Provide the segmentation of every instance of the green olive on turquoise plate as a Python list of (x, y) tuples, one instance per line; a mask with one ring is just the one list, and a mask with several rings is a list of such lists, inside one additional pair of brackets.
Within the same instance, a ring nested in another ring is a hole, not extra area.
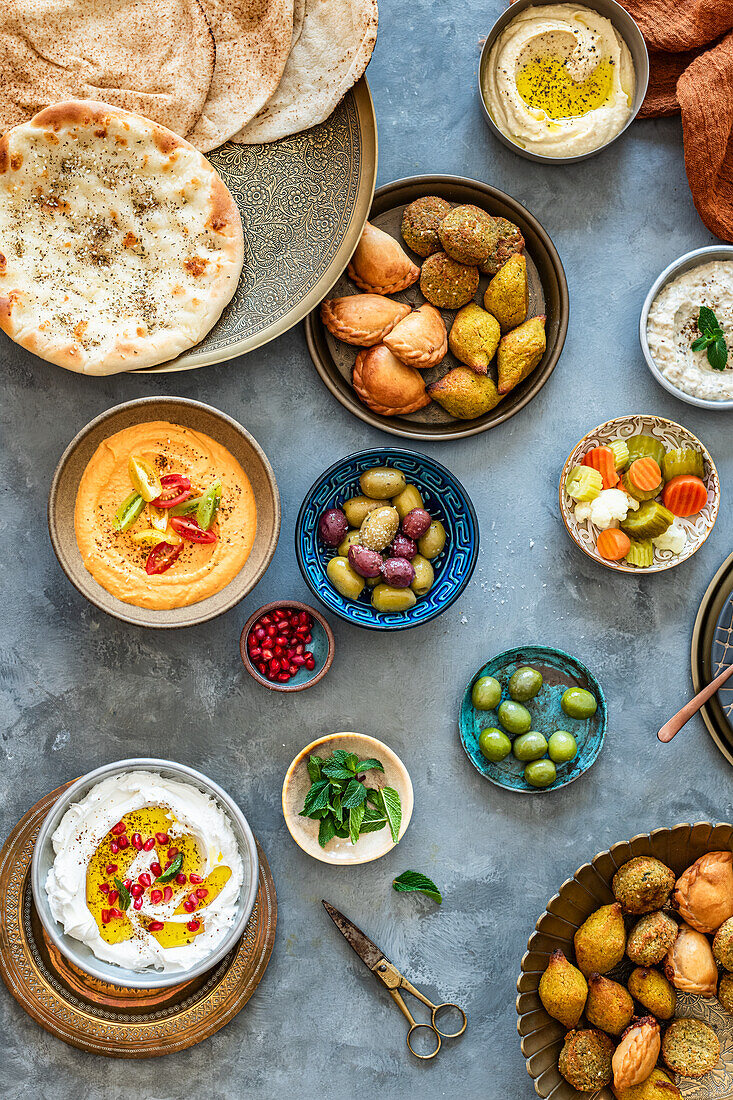
[(606, 701), (600, 684), (591, 671), (576, 658), (552, 646), (528, 645), (499, 653), (476, 671), (465, 689), (460, 707), (459, 728), (462, 745), (470, 761), (482, 775), (496, 785), (518, 793), (540, 794), (563, 787), (577, 779), (594, 764), (603, 744), (607, 725)]

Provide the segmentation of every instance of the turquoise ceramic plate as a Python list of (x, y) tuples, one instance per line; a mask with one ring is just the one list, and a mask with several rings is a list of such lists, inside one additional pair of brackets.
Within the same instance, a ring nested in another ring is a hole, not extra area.
[[(499, 786), (520, 793), (532, 794), (555, 790), (572, 782), (591, 767), (599, 753), (604, 740), (607, 723), (607, 712), (605, 698), (600, 685), (590, 670), (575, 658), (553, 647), (530, 645), (504, 651), (490, 660), (474, 674), (464, 692), (460, 709), (459, 728), (462, 745), (473, 765), (484, 777)], [(524, 779), (524, 765), (511, 754), (498, 764), (487, 761), (479, 749), (478, 739), (484, 729), (500, 726), (496, 710), (479, 711), (474, 708), (471, 698), (473, 684), (482, 676), (494, 676), (502, 685), (502, 702), (510, 698), (507, 686), (510, 676), (518, 667), (529, 665), (541, 672), (544, 682), (540, 694), (525, 704), (533, 716), (532, 729), (544, 733), (547, 738), (557, 729), (569, 730), (576, 739), (578, 750), (576, 757), (570, 762), (557, 765), (557, 780), (548, 788), (531, 788)], [(592, 691), (598, 702), (597, 712), (591, 718), (579, 721), (568, 717), (561, 709), (560, 699), (567, 688), (576, 686)]]

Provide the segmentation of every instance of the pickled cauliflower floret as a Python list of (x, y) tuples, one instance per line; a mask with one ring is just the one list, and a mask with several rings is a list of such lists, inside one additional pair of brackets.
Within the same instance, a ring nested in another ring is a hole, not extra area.
[(602, 490), (594, 500), (576, 505), (574, 512), (577, 519), (582, 521), (587, 519), (600, 530), (604, 530), (613, 526), (626, 518), (629, 508), (629, 498), (626, 493), (614, 488)]
[(669, 550), (676, 555), (682, 552), (686, 542), (686, 532), (679, 522), (675, 519), (664, 533), (652, 539), (653, 544), (661, 550)]

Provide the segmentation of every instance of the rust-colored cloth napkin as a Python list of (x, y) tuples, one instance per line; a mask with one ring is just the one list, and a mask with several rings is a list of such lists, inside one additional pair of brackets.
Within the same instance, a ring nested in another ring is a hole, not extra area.
[(647, 43), (650, 59), (650, 79), (648, 92), (638, 118), (656, 117), (681, 112), (686, 170), (694, 203), (705, 225), (722, 240), (733, 241), (733, 32), (733, 0), (619, 0), (639, 25)]

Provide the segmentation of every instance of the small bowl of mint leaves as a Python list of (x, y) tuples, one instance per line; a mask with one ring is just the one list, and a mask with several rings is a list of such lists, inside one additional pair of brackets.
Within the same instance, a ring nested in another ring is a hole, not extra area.
[(411, 818), (414, 800), (412, 784), (406, 767), (393, 750), (377, 739), (357, 733), (337, 733), (322, 737), (304, 748), (290, 765), (283, 784), (282, 801), (285, 822), (293, 839), (304, 852), (320, 861), (334, 865), (354, 865), (372, 861), (386, 854), (399, 842)]

